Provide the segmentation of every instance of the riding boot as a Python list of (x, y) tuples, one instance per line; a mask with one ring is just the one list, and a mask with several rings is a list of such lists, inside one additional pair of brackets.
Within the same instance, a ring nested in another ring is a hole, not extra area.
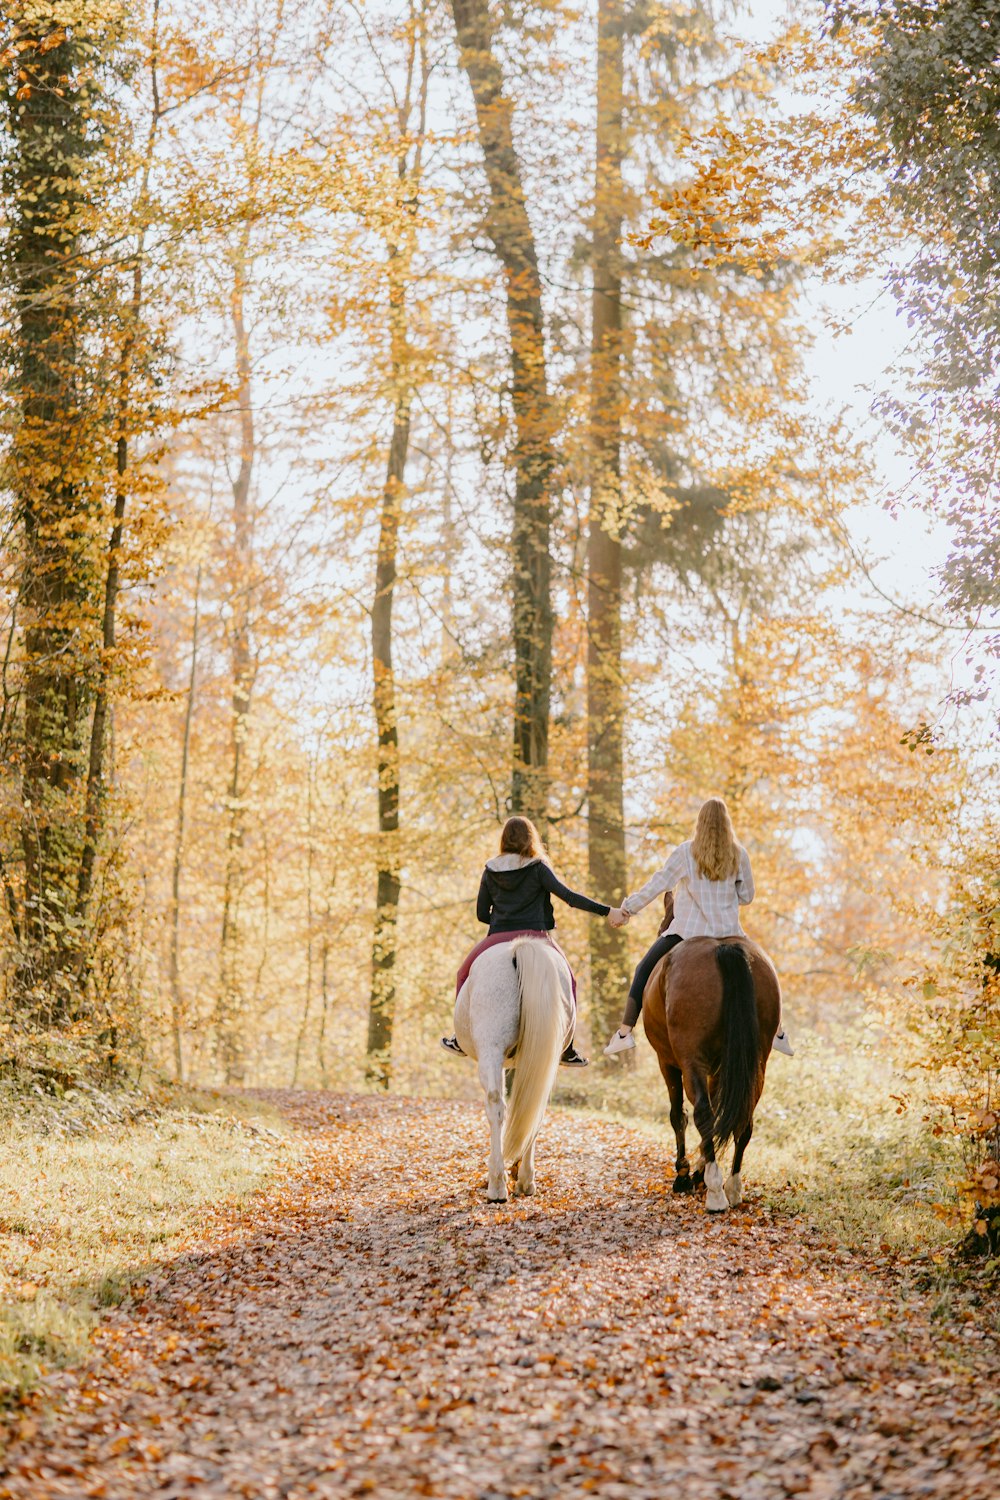
[(575, 1041), (571, 1041), (562, 1054), (560, 1060), (560, 1066), (573, 1067), (584, 1067), (589, 1065), (589, 1060), (578, 1052), (575, 1046)]

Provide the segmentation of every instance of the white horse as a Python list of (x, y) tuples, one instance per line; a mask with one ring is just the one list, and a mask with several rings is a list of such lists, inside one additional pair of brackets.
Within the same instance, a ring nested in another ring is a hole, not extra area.
[[(477, 1060), (490, 1130), (488, 1200), (503, 1203), (508, 1197), (505, 1167), (517, 1167), (515, 1194), (534, 1194), (534, 1143), (543, 1119), (562, 1052), (572, 1036), (575, 1018), (570, 969), (561, 954), (542, 938), (523, 938), (489, 948), (476, 959), (455, 1003), (455, 1033), (464, 1053)], [(510, 1100), (505, 1100), (504, 1069), (509, 1061), (515, 1068)]]

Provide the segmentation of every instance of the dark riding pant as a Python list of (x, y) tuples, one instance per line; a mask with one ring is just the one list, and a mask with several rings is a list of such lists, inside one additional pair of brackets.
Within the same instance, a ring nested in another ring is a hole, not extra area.
[(654, 968), (661, 958), (683, 939), (677, 934), (664, 934), (656, 939), (636, 968), (629, 990), (622, 1025), (634, 1026), (640, 1014), (645, 987)]

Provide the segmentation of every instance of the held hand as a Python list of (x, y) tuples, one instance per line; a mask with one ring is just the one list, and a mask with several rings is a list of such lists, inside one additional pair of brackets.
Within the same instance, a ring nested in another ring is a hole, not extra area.
[(629, 913), (620, 907), (611, 909), (606, 920), (613, 929), (618, 929), (625, 926), (629, 919)]

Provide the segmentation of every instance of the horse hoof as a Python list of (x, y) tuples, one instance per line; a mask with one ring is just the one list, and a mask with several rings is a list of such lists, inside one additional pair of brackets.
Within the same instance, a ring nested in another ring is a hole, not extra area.
[(515, 1187), (515, 1196), (534, 1196), (535, 1192), (535, 1187), (534, 1183), (526, 1184), (517, 1183)]
[(704, 1174), (703, 1170), (697, 1170), (691, 1175), (692, 1190), (702, 1189), (704, 1186)]
[(499, 1194), (488, 1194), (487, 1200), (489, 1203), (498, 1205), (506, 1203), (508, 1200), (508, 1196), (506, 1192)]
[(676, 1194), (691, 1194), (695, 1188), (690, 1173), (683, 1173), (676, 1176), (672, 1185), (672, 1192)]
[(724, 1211), (730, 1206), (723, 1185), (722, 1174), (717, 1162), (706, 1163), (705, 1180), (707, 1190), (706, 1207), (712, 1213)]
[(724, 1185), (724, 1191), (729, 1207), (739, 1206), (742, 1202), (742, 1194), (741, 1177), (740, 1173), (733, 1173)]

